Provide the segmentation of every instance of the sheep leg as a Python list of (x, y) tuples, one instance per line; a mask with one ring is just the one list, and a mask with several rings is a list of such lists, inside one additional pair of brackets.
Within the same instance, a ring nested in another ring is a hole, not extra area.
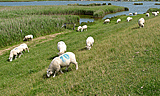
[(63, 74), (62, 70), (60, 69), (61, 74)]
[(78, 64), (75, 60), (75, 62), (71, 62), (76, 65), (76, 70), (78, 70)]
[(68, 71), (69, 66), (67, 66), (65, 70)]

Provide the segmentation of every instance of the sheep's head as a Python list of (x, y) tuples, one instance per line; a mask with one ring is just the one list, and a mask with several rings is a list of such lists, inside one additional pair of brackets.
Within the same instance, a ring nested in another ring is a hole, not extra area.
[(47, 77), (51, 77), (49, 76), (54, 73), (52, 71), (51, 69), (48, 69), (47, 72)]

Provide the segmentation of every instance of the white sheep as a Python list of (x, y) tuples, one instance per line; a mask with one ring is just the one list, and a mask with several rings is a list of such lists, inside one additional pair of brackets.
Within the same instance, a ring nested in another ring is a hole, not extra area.
[(9, 61), (13, 61), (12, 60), (15, 55), (15, 60), (16, 58), (19, 54), (19, 59), (21, 57), (23, 49), (21, 47), (17, 47), (13, 49), (10, 51)]
[(140, 18), (138, 21), (139, 27), (141, 27), (139, 28), (144, 27), (145, 20), (143, 19), (145, 18)]
[(126, 19), (128, 22), (132, 20), (134, 18), (130, 17), (126, 17), (128, 18)]
[(129, 13), (130, 17), (132, 14), (133, 13)]
[(81, 29), (81, 32), (85, 30), (87, 31), (87, 25), (83, 25)]
[(59, 52), (58, 55), (60, 55), (64, 53), (65, 53), (67, 47), (65, 43), (62, 41), (60, 41), (59, 43), (58, 41), (57, 48)]
[(152, 15), (157, 16), (158, 16), (157, 12), (152, 12)]
[(33, 35), (28, 35), (24, 37), (23, 41), (26, 41), (27, 39), (27, 41), (31, 39), (32, 41), (33, 39)]
[(110, 19), (106, 19), (104, 22), (104, 24), (107, 23), (111, 22), (110, 21)]
[(82, 28), (80, 25), (77, 29), (77, 31), (80, 31)]
[(86, 42), (86, 46), (89, 51), (91, 49), (91, 45), (92, 47), (94, 42), (93, 36), (92, 38), (91, 36), (87, 38)]
[(157, 11), (157, 14), (159, 14), (159, 11)]
[(133, 15), (137, 15), (137, 12), (136, 12), (134, 13), (133, 14)]
[(119, 23), (121, 20), (122, 19), (117, 19), (117, 23)]
[(146, 16), (149, 17), (151, 15), (148, 13), (146, 13)]
[(25, 53), (26, 49), (29, 53), (29, 49), (27, 45), (27, 44), (24, 43), (20, 45), (21, 46), (18, 46), (22, 48)]
[(68, 68), (70, 65), (70, 63), (72, 63), (76, 65), (76, 70), (78, 70), (78, 63), (76, 62), (76, 58), (74, 53), (70, 52), (66, 52), (65, 54), (60, 55), (60, 56), (53, 59), (50, 64), (48, 69), (47, 70), (47, 77), (50, 77), (51, 74), (55, 74), (52, 76), (55, 77), (56, 73), (60, 71), (63, 75), (62, 69), (61, 71), (61, 67), (66, 67), (66, 70), (68, 70)]

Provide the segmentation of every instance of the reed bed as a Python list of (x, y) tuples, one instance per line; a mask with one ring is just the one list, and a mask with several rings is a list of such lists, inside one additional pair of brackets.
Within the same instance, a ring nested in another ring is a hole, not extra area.
[(79, 17), (77, 16), (67, 16), (69, 15), (63, 16), (57, 16), (37, 15), (33, 15), (31, 16), (25, 16), (16, 18), (6, 19), (0, 19), (0, 46), (1, 48), (9, 45), (13, 45), (14, 44), (22, 41), (25, 35), (27, 35), (31, 34), (35, 37), (43, 36), (49, 34), (53, 33), (60, 32), (64, 29), (60, 27), (65, 23), (77, 23), (79, 19)]

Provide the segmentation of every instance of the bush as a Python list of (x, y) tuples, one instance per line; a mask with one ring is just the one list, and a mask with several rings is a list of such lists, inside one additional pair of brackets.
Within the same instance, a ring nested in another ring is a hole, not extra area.
[(160, 5), (160, 3), (155, 3), (155, 5)]
[(108, 5), (113, 5), (110, 3), (108, 3)]
[(143, 5), (143, 3), (134, 3), (134, 5)]

